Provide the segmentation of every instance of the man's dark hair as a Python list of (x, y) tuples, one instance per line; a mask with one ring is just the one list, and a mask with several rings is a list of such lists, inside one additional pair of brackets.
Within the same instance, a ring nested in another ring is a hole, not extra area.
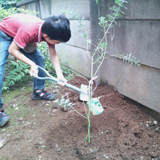
[(43, 24), (42, 27), (42, 33), (48, 34), (46, 35), (52, 40), (57, 40), (62, 42), (66, 42), (70, 39), (71, 35), (70, 24), (69, 20), (64, 16), (60, 15), (61, 16), (51, 16), (47, 18), (46, 19)]

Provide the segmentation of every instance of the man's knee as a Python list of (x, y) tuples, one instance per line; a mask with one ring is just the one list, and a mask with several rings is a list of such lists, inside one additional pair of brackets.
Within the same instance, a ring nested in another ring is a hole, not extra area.
[(38, 57), (37, 62), (38, 62), (37, 65), (44, 67), (45, 63), (45, 57), (43, 55), (40, 57)]

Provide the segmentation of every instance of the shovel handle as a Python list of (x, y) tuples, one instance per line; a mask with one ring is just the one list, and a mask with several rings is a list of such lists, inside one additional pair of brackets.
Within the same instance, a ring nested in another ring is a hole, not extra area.
[[(40, 69), (49, 77), (35, 77), (33, 74), (33, 77), (41, 80), (51, 80), (55, 82), (58, 82), (59, 80), (51, 75), (50, 75), (48, 71), (47, 71), (43, 68), (37, 65), (37, 70), (39, 68)], [(74, 90), (78, 91), (80, 93), (84, 92), (79, 88), (68, 83), (66, 83), (65, 86)]]

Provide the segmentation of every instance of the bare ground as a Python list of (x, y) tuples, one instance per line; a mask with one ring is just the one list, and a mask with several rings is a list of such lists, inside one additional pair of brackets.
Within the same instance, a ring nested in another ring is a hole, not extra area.
[[(106, 85), (100, 85), (96, 90), (93, 97), (97, 97), (101, 96), (100, 101), (104, 109), (103, 113), (96, 116), (92, 116), (91, 127), (91, 144), (88, 144), (86, 139), (87, 135), (87, 120), (78, 114), (72, 109), (67, 112), (62, 111), (60, 107), (57, 107), (56, 103), (45, 101), (34, 101), (30, 99), (31, 95), (31, 91), (22, 89), (11, 97), (8, 102), (5, 103), (5, 110), (10, 116), (10, 121), (6, 126), (0, 129), (0, 141), (6, 140), (4, 145), (0, 148), (0, 160), (93, 160), (91, 159), (100, 160), (106, 159), (111, 160), (160, 160), (160, 123), (150, 114), (148, 114), (141, 109), (137, 104), (129, 103), (125, 97), (111, 89)], [(83, 102), (79, 101), (79, 93), (73, 90), (66, 88), (62, 89), (53, 84), (48, 90), (56, 93), (57, 97), (60, 97), (68, 92), (68, 97), (72, 103), (75, 103), (75, 109), (85, 116), (85, 111)], [(81, 83), (86, 83), (80, 78), (75, 78), (68, 82), (79, 87)], [(2, 96), (7, 96), (7, 93)]]

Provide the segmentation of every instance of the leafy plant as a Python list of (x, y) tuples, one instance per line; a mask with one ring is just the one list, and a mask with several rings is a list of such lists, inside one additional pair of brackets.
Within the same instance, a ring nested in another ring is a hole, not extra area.
[(139, 67), (140, 66), (142, 65), (139, 64), (139, 60), (137, 60), (137, 59), (134, 55), (130, 54), (126, 54), (128, 55), (123, 56), (123, 62), (126, 62), (131, 64), (132, 66), (134, 64)]
[(56, 103), (59, 108), (60, 106), (61, 110), (65, 111), (65, 112), (70, 110), (71, 109), (72, 109), (78, 114), (86, 119), (88, 118), (86, 117), (80, 113), (75, 109), (74, 108), (75, 103), (70, 102), (69, 98), (67, 97), (68, 93), (66, 93), (66, 94), (59, 99), (59, 98), (54, 101), (54, 103)]
[(71, 102), (69, 102), (71, 101), (67, 98), (64, 97), (68, 95), (67, 94), (63, 96), (59, 99), (59, 98), (54, 101), (57, 105), (58, 106), (62, 109), (60, 110), (66, 111), (70, 110), (72, 108), (73, 110), (73, 106), (76, 104)]
[(22, 1), (20, 0), (0, 0), (0, 5), (4, 8), (6, 9), (11, 8), (15, 6), (17, 2)]
[(9, 89), (10, 87), (17, 86), (20, 84), (18, 83), (26, 82), (30, 79), (31, 79), (29, 75), (29, 67), (30, 69), (29, 65), (26, 64), (18, 60), (16, 61), (11, 60), (13, 61), (10, 61), (7, 67), (7, 69), (3, 84), (3, 86), (2, 90), (5, 91)]
[(13, 14), (21, 13), (25, 13), (26, 15), (26, 13), (30, 14), (34, 14), (37, 12), (33, 11), (32, 11), (25, 9), (18, 8), (14, 7), (7, 9), (3, 8), (5, 7), (0, 6), (0, 21), (4, 18), (5, 18)]
[(130, 63), (132, 66), (133, 64), (138, 67), (142, 65), (139, 63), (139, 61), (134, 55), (130, 54), (123, 55), (119, 54), (115, 54), (117, 55), (112, 55), (109, 57), (113, 57), (117, 58), (122, 59), (124, 63)]

